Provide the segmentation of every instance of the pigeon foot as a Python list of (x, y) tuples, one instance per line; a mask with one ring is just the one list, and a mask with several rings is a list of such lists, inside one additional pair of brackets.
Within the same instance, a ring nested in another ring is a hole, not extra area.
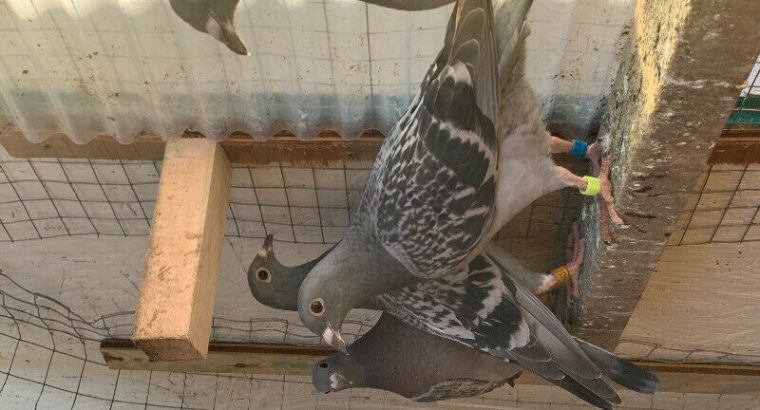
[(565, 282), (567, 287), (566, 297), (568, 307), (571, 303), (571, 297), (579, 297), (579, 287), (578, 278), (581, 266), (583, 262), (585, 253), (585, 239), (580, 237), (579, 226), (578, 222), (573, 222), (572, 229), (568, 236), (568, 246), (567, 248), (569, 261), (566, 266), (569, 274), (569, 281)]
[(599, 144), (595, 141), (588, 149), (586, 155), (590, 161), (590, 173), (597, 174), (600, 186), (600, 191), (597, 197), (600, 208), (600, 234), (602, 238), (607, 244), (611, 243), (611, 239), (608, 226), (610, 219), (619, 229), (625, 229), (629, 227), (614, 209), (614, 198), (612, 192), (612, 185), (609, 179), (609, 173), (612, 162), (610, 155), (606, 157), (599, 162), (600, 154), (600, 149)]

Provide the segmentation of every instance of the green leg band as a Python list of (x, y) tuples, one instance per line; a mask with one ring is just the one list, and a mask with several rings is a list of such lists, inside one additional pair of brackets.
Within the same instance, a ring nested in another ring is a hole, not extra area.
[(601, 190), (601, 186), (598, 178), (590, 176), (584, 176), (581, 178), (587, 181), (587, 186), (585, 190), (579, 190), (582, 195), (592, 196), (596, 196)]

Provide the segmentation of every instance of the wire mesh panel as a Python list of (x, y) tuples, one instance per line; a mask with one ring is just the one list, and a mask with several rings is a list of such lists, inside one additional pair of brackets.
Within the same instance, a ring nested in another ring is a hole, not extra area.
[[(160, 162), (49, 159), (25, 160), (11, 159), (0, 162), (0, 242), (14, 242), (66, 236), (145, 236), (149, 234), (161, 166)], [(296, 167), (283, 164), (249, 167), (234, 164), (225, 234), (229, 237), (264, 238), (273, 233), (276, 241), (289, 243), (332, 244), (337, 242), (350, 224), (353, 212), (359, 201), (371, 168), (371, 163), (350, 163), (323, 168)], [(541, 199), (513, 219), (499, 236), (503, 238), (525, 238), (540, 234), (564, 243), (566, 228), (577, 215), (580, 205), (580, 196), (568, 190), (563, 190)], [(573, 164), (582, 173), (582, 161)]]
[(691, 195), (676, 225), (676, 229), (669, 239), (668, 245), (687, 245), (711, 243), (735, 243), (760, 241), (760, 164), (735, 165), (719, 164), (710, 167), (698, 180), (695, 190)]
[[(394, 394), (366, 389), (352, 389), (328, 395), (317, 395), (309, 377), (217, 374), (213, 373), (110, 370), (105, 364), (99, 349), (99, 341), (106, 337), (126, 337), (131, 325), (131, 312), (122, 312), (89, 321), (54, 299), (24, 288), (0, 271), (0, 408), (17, 410), (34, 409), (292, 409), (331, 408), (399, 409), (418, 408), (497, 409), (576, 408), (591, 408), (559, 388), (539, 385), (517, 385), (514, 389), (507, 386), (481, 397), (421, 406), (408, 401)], [(760, 397), (752, 395), (694, 395), (679, 393), (659, 393), (653, 397), (631, 392), (620, 392), (624, 402), (622, 408), (650, 409), (659, 408), (667, 401), (713, 400), (717, 403), (752, 406), (760, 404)], [(214, 332), (235, 331), (255, 339), (252, 329), (266, 327), (261, 322), (231, 323), (222, 319), (214, 319)]]

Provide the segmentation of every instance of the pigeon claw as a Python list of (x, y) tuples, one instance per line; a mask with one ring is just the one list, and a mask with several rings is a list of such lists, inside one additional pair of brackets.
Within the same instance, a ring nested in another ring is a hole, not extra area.
[(579, 289), (578, 278), (581, 266), (583, 262), (585, 251), (585, 239), (581, 238), (579, 228), (578, 222), (575, 222), (572, 226), (572, 231), (569, 236), (568, 244), (572, 243), (572, 247), (568, 246), (569, 261), (566, 266), (569, 273), (569, 280), (566, 282), (567, 290), (566, 294), (568, 307), (571, 303), (571, 297), (579, 297)]
[(328, 325), (323, 332), (322, 336), (326, 343), (327, 343), (337, 350), (345, 354), (348, 354), (347, 350), (346, 345), (339, 332), (333, 329)]
[(616, 225), (618, 229), (626, 229), (629, 227), (614, 209), (615, 202), (612, 192), (612, 185), (609, 176), (612, 160), (610, 156), (605, 157), (600, 163), (601, 149), (597, 141), (588, 147), (586, 155), (590, 162), (590, 174), (594, 174), (598, 175), (600, 186), (600, 192), (596, 197), (600, 207), (600, 234), (605, 243), (610, 244), (611, 238), (608, 225), (610, 221)]

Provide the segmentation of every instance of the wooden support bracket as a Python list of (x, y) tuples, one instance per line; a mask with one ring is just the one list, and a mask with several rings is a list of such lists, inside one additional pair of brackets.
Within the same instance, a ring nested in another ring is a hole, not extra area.
[(231, 181), (231, 164), (221, 146), (204, 138), (185, 138), (171, 141), (166, 144), (146, 259), (131, 339), (154, 360), (196, 360), (206, 357), (208, 345)]

